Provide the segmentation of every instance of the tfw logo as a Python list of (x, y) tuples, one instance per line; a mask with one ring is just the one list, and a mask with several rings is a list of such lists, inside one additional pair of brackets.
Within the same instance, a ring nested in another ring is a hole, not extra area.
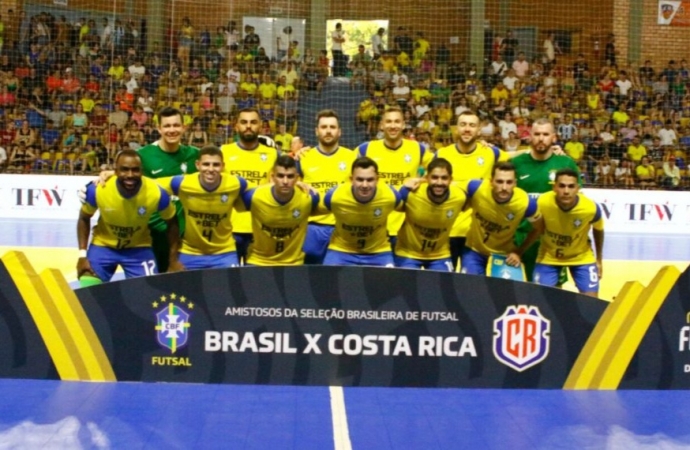
[(57, 186), (52, 189), (28, 188), (13, 188), (12, 192), (15, 199), (15, 206), (42, 206), (57, 207), (61, 206), (64, 199), (66, 190), (64, 189), (58, 189)]

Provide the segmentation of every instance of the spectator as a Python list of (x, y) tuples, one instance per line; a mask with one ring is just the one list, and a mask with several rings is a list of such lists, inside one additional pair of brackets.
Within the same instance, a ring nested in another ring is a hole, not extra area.
[(676, 189), (679, 187), (681, 180), (681, 175), (679, 167), (676, 164), (676, 160), (675, 156), (672, 156), (663, 163), (663, 168), (662, 185), (666, 188), (672, 189)]
[(636, 167), (635, 171), (639, 186), (644, 189), (648, 189), (652, 188), (656, 186), (656, 170), (646, 155), (641, 158), (640, 164)]
[[(647, 156), (647, 150), (645, 146), (641, 144), (640, 139), (637, 135), (632, 140), (631, 144), (627, 147), (627, 154), (628, 158), (636, 164), (640, 164), (642, 159)], [(647, 158), (649, 164), (650, 163), (649, 158)]]

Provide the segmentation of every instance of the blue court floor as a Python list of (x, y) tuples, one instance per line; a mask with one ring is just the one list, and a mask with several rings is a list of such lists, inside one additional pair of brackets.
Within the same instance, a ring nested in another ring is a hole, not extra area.
[[(656, 449), (690, 449), (690, 391), (601, 391), (360, 388), (128, 383), (93, 383), (23, 380), (0, 380), (0, 449), (293, 449)], [(0, 221), (0, 248), (76, 248), (76, 222)], [(690, 247), (672, 236), (612, 236), (607, 236), (605, 255), (614, 260), (690, 262)], [(55, 260), (56, 265), (68, 264), (70, 270), (74, 263)]]
[(50, 381), (4, 380), (0, 383), (0, 448), (29, 449), (247, 449), (580, 449), (690, 449), (690, 393), (674, 391), (594, 391), (361, 388), (344, 388), (344, 398), (348, 438), (335, 431), (329, 388), (173, 384), (56, 382)]

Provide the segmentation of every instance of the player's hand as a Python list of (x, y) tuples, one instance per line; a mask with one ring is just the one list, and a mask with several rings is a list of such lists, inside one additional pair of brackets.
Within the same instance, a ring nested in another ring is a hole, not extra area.
[(83, 275), (87, 275), (95, 277), (96, 276), (90, 264), (89, 260), (85, 257), (80, 257), (78, 260), (76, 270), (77, 268), (77, 278), (81, 278)]
[(521, 263), (521, 258), (517, 253), (511, 252), (506, 257), (506, 264), (507, 264), (514, 267), (519, 267)]
[(596, 265), (598, 273), (599, 278), (600, 280), (603, 276), (603, 265), (602, 261), (598, 260), (597, 262), (596, 260)]
[(560, 145), (552, 145), (550, 148), (550, 150), (554, 153), (552, 154), (558, 155), (565, 156), (566, 154)]
[(97, 184), (101, 185), (105, 185), (105, 184), (109, 179), (115, 175), (115, 172), (112, 170), (104, 170), (99, 173), (99, 177), (97, 181), (96, 179)]
[(318, 196), (318, 191), (315, 189), (309, 184), (302, 181), (298, 181), (297, 183), (296, 181), (296, 187), (297, 187), (304, 192), (310, 194), (317, 194)]
[(294, 138), (291, 144), (291, 148), (290, 152), (292, 157), (297, 161), (299, 161), (303, 155), (313, 148), (309, 146), (304, 146), (303, 142), (302, 142), (301, 138)]
[(181, 272), (186, 270), (185, 266), (178, 260), (176, 259), (171, 259), (169, 263), (168, 269), (166, 273), (168, 273)]
[(412, 191), (416, 191), (419, 187), (424, 179), (422, 178), (409, 178), (404, 181), (403, 186)]

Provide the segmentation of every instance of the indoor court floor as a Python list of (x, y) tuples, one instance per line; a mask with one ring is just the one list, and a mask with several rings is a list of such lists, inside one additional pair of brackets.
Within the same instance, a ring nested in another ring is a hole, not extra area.
[[(91, 383), (0, 379), (0, 449), (156, 449), (161, 448), (192, 449), (511, 449), (690, 449), (690, 391), (597, 391), (311, 387), (183, 384), (167, 383)], [(677, 236), (610, 235), (606, 237), (602, 297), (611, 301), (625, 281), (635, 279), (646, 285), (663, 265), (672, 264), (684, 270), (690, 261), (690, 248)], [(48, 267), (60, 268), (70, 282), (76, 281), (76, 221), (0, 220), (0, 255), (9, 250), (23, 250), (38, 272)]]

